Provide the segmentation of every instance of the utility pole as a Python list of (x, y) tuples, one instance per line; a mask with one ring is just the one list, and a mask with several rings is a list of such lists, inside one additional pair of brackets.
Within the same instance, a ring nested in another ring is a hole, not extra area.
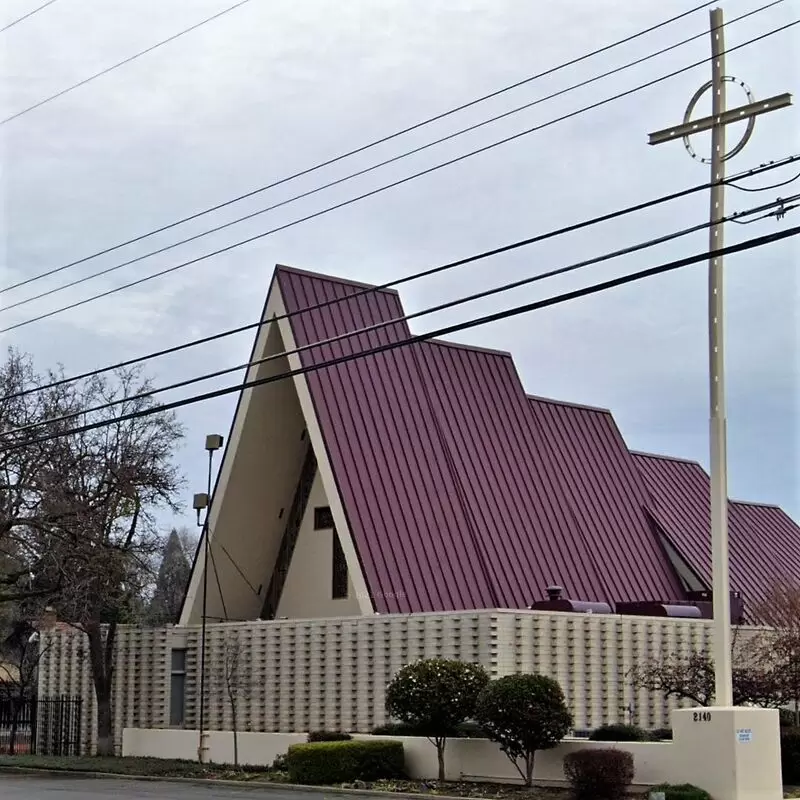
[[(712, 78), (697, 91), (688, 104), (682, 124), (649, 135), (649, 144), (654, 145), (681, 138), (689, 154), (697, 160), (710, 165), (711, 174), (709, 247), (711, 252), (723, 249), (725, 188), (725, 163), (742, 150), (752, 135), (756, 116), (791, 105), (791, 95), (787, 93), (757, 103), (746, 84), (725, 74), (725, 58), (723, 13), (721, 9), (712, 9), (710, 13), (712, 57)], [(712, 256), (709, 262), (708, 330), (710, 399), (710, 506), (713, 570), (714, 661), (715, 667), (715, 706), (726, 707), (733, 706), (727, 493), (726, 416), (725, 406), (723, 256)], [(711, 158), (698, 158), (688, 136), (707, 130), (711, 131)], [(730, 151), (726, 151), (726, 126), (732, 122), (747, 120), (747, 127), (740, 141)], [(729, 110), (726, 104), (727, 83), (735, 83), (745, 91), (749, 103)], [(710, 88), (712, 92), (712, 115), (695, 121), (690, 119), (698, 101)]]

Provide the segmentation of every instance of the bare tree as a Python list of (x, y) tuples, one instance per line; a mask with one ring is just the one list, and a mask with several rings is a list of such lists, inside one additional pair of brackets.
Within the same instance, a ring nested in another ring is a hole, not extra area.
[(769, 628), (760, 633), (753, 642), (752, 648), (755, 658), (768, 665), (779, 675), (782, 687), (784, 704), (792, 707), (795, 727), (800, 727), (800, 585), (786, 578), (779, 577), (773, 583), (764, 599), (754, 610), (754, 617)]
[[(114, 649), (118, 625), (137, 620), (143, 609), (143, 597), (154, 576), (154, 561), (164, 545), (154, 518), (159, 509), (175, 509), (175, 500), (181, 481), (171, 457), (183, 430), (172, 413), (158, 412), (148, 382), (136, 368), (18, 396), (25, 390), (55, 383), (59, 376), (52, 373), (39, 380), (28, 360), (12, 353), (0, 377), (17, 393), (10, 403), (0, 403), (0, 452), (6, 462), (0, 464), (4, 492), (0, 493), (0, 547), (19, 564), (6, 581), (14, 580), (14, 593), (57, 595), (58, 614), (86, 634), (98, 710), (98, 753), (109, 754), (113, 751), (111, 696), (114, 673)], [(73, 429), (101, 421), (103, 426), (75, 433)], [(98, 412), (92, 408), (119, 401), (119, 405)], [(45, 442), (37, 441), (45, 434), (61, 434)], [(148, 414), (124, 420), (123, 416), (143, 412)], [(41, 427), (23, 427), (30, 422), (41, 423)]]
[(242, 693), (250, 689), (250, 682), (246, 675), (241, 641), (235, 633), (231, 632), (225, 636), (223, 648), (223, 658), (222, 681), (224, 694), (231, 711), (231, 715), (234, 751), (234, 766), (238, 768), (239, 760), (238, 736), (239, 732), (239, 703)]
[(6, 360), (0, 367), (0, 603), (18, 602), (30, 597), (52, 595), (61, 587), (61, 577), (57, 570), (50, 569), (51, 586), (42, 576), (43, 571), (57, 563), (49, 545), (51, 537), (56, 536), (59, 522), (71, 513), (70, 509), (57, 507), (55, 503), (44, 504), (41, 482), (42, 471), (47, 467), (49, 456), (47, 444), (32, 441), (40, 435), (65, 429), (65, 424), (51, 422), (68, 404), (65, 391), (59, 386), (36, 392), (46, 381), (35, 373), (30, 358), (10, 349)]
[[(715, 676), (713, 660), (706, 651), (695, 651), (687, 655), (671, 652), (636, 665), (628, 673), (635, 688), (663, 693), (665, 697), (674, 697), (680, 700), (688, 700), (700, 707), (710, 706), (715, 696)], [(749, 642), (741, 643), (738, 628), (734, 632), (732, 646), (734, 662), (733, 675), (733, 697), (735, 706), (748, 704), (777, 709), (783, 704), (783, 689), (781, 677), (772, 665), (761, 663), (754, 657)]]

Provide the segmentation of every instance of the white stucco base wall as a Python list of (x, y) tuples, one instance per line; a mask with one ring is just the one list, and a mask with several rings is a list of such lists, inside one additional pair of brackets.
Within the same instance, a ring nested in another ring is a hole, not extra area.
[[(635, 763), (635, 785), (650, 786), (669, 781), (675, 777), (674, 748), (671, 743), (621, 743), (589, 742), (585, 740), (566, 740), (557, 748), (537, 754), (534, 778), (538, 782), (555, 785), (564, 783), (563, 760), (568, 753), (582, 749), (614, 748), (632, 752)], [(519, 776), (510, 762), (494, 743), (481, 739), (454, 739), (448, 741), (446, 756), (447, 780), (469, 780), (479, 782), (519, 782)], [(123, 734), (123, 756), (195, 760), (197, 756), (198, 732), (183, 730), (156, 730), (125, 728)], [(239, 760), (241, 765), (270, 766), (277, 756), (286, 753), (290, 745), (307, 741), (305, 733), (239, 733)], [(406, 766), (410, 778), (436, 780), (438, 771), (435, 747), (426, 739), (418, 737), (396, 737), (404, 743)], [(233, 762), (233, 734), (228, 731), (210, 731), (209, 736), (209, 761), (228, 765)], [(387, 738), (366, 735), (354, 735), (358, 739), (374, 739)]]
[[(200, 732), (189, 730), (124, 728), (122, 751), (123, 757), (142, 757), (196, 761)], [(290, 745), (307, 741), (307, 734), (276, 734), (239, 732), (238, 737), (239, 764), (249, 766), (270, 766), (278, 755), (285, 755)], [(234, 764), (234, 744), (233, 733), (229, 731), (210, 731), (208, 761), (218, 764)]]

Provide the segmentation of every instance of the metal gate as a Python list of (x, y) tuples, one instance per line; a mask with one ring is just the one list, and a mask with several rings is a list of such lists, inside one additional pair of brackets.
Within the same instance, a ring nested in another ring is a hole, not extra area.
[(32, 754), (63, 756), (77, 756), (81, 754), (81, 720), (82, 698), (62, 696), (50, 698), (32, 698), (26, 699), (8, 698), (0, 699), (0, 753), (21, 755)]

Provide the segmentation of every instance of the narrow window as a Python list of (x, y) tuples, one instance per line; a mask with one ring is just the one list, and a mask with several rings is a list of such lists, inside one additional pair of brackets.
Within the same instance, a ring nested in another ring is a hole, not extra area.
[(172, 649), (171, 654), (170, 712), (170, 726), (176, 727), (184, 725), (185, 720), (185, 697), (186, 675), (186, 649)]
[(316, 507), (314, 510), (314, 530), (322, 530), (334, 528), (332, 513), (330, 507)]
[(345, 599), (348, 595), (348, 571), (345, 556), (340, 543), (338, 535), (334, 529), (333, 537), (332, 578), (332, 599)]

